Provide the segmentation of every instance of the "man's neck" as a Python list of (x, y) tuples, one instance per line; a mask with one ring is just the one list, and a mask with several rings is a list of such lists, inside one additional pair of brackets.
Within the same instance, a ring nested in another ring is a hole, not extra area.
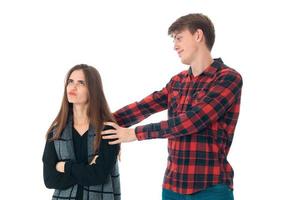
[(209, 52), (208, 50), (198, 54), (197, 56), (191, 64), (191, 65), (193, 76), (197, 76), (201, 74), (204, 70), (212, 64), (213, 60), (212, 55), (211, 57), (210, 50)]

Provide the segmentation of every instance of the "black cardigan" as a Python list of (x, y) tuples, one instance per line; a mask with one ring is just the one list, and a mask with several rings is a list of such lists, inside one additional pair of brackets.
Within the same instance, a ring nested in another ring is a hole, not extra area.
[[(109, 145), (107, 140), (102, 139), (100, 144), (98, 156), (96, 163), (97, 164), (89, 165), (87, 155), (87, 132), (81, 137), (73, 127), (73, 135), (74, 151), (76, 159), (76, 162), (67, 161), (65, 165), (65, 173), (61, 173), (56, 170), (56, 165), (59, 161), (55, 149), (53, 141), (47, 141), (45, 147), (43, 155), (43, 168), (44, 182), (47, 188), (62, 189), (66, 189), (73, 185), (77, 184), (81, 187), (84, 186), (97, 185), (104, 184), (108, 176), (115, 164), (120, 149), (120, 145)], [(105, 126), (104, 130), (111, 129), (113, 128), (109, 126)]]

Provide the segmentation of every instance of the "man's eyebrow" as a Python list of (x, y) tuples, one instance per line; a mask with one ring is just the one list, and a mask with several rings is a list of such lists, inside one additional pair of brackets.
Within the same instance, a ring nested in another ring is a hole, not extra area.
[(174, 38), (178, 36), (178, 35), (182, 33), (182, 31), (178, 31), (173, 33), (174, 37), (173, 35)]
[(173, 38), (177, 38), (175, 37), (179, 34), (177, 33), (172, 33), (171, 37)]

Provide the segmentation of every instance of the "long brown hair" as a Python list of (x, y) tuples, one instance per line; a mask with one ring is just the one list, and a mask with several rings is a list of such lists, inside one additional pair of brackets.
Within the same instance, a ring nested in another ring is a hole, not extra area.
[(66, 89), (67, 87), (67, 82), (69, 78), (73, 71), (78, 70), (82, 70), (85, 77), (88, 90), (88, 106), (87, 115), (90, 121), (90, 124), (95, 131), (96, 135), (94, 139), (94, 149), (97, 153), (101, 138), (101, 132), (103, 128), (103, 123), (107, 121), (116, 122), (110, 110), (104, 94), (102, 84), (101, 77), (97, 69), (91, 66), (84, 64), (80, 64), (75, 66), (70, 69), (66, 76), (64, 89), (64, 93), (60, 109), (58, 114), (55, 119), (52, 123), (47, 132), (46, 137), (49, 138), (49, 134), (55, 129), (55, 133), (50, 140), (55, 140), (59, 139), (63, 131), (66, 126), (69, 114), (72, 112), (73, 104), (68, 102)]

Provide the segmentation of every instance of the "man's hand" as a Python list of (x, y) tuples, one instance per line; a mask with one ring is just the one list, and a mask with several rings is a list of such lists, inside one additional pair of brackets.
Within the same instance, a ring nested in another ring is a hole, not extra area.
[(125, 128), (121, 127), (115, 123), (111, 122), (106, 122), (103, 124), (111, 126), (116, 129), (113, 129), (102, 131), (102, 138), (105, 139), (117, 139), (114, 141), (108, 143), (112, 145), (114, 144), (118, 144), (120, 143), (131, 142), (137, 140), (137, 138), (135, 134), (134, 129)]
[(61, 161), (57, 163), (56, 166), (56, 170), (59, 172), (64, 173), (64, 169), (65, 163), (64, 161)]

